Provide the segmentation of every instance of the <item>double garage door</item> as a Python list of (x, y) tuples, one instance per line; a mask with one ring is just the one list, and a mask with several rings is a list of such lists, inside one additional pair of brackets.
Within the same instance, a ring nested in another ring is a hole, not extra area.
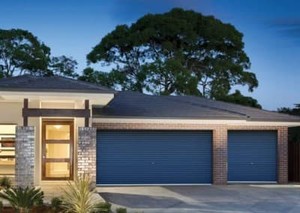
[[(212, 182), (212, 169), (213, 165), (212, 158), (212, 131), (99, 131), (97, 134), (97, 184), (168, 184), (199, 184)], [(228, 143), (228, 181), (276, 181), (276, 132), (255, 132), (229, 132)]]

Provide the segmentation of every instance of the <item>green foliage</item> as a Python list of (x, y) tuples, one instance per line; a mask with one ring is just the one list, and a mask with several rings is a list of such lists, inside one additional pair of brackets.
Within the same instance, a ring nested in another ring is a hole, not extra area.
[(74, 72), (76, 70), (77, 66), (77, 61), (71, 58), (69, 58), (63, 55), (64, 56), (56, 57), (52, 57), (50, 62), (49, 67), (51, 71), (51, 75), (56, 75), (74, 77), (72, 78), (78, 77), (78, 74)]
[(87, 81), (93, 83), (97, 83), (103, 86), (113, 88), (117, 87), (118, 84), (124, 84), (126, 78), (124, 74), (119, 72), (115, 70), (113, 70), (110, 72), (109, 73), (105, 72), (96, 71), (93, 69), (89, 67), (85, 69), (84, 68), (83, 73), (78, 79), (83, 81)]
[[(164, 95), (176, 94), (199, 95), (210, 98), (214, 98), (228, 95), (232, 87), (236, 85), (243, 85), (248, 86), (249, 92), (259, 85), (255, 74), (250, 72), (250, 61), (244, 50), (243, 35), (235, 29), (235, 27), (229, 24), (225, 24), (211, 16), (204, 16), (201, 14), (193, 11), (180, 9), (173, 9), (165, 14), (149, 14), (142, 17), (130, 26), (126, 25), (117, 26), (114, 30), (105, 36), (93, 49), (87, 56), (88, 63), (100, 63), (105, 66), (112, 68), (112, 75), (97, 71), (93, 73), (92, 71), (81, 80), (93, 81), (124, 90), (132, 90)], [(111, 77), (116, 75), (120, 78)]]
[(125, 208), (117, 208), (116, 211), (116, 213), (127, 213), (127, 209)]
[(55, 57), (51, 57), (50, 48), (43, 43), (38, 40), (38, 38), (28, 31), (20, 29), (14, 29), (6, 30), (0, 29), (0, 78), (3, 78), (20, 75), (27, 74), (42, 76), (61, 75), (71, 77), (77, 77), (77, 74), (75, 72), (77, 62), (74, 60), (65, 56)]
[(95, 204), (94, 209), (92, 212), (93, 213), (110, 213), (111, 211), (111, 204), (107, 202), (103, 202)]
[(82, 176), (75, 179), (74, 182), (75, 183), (69, 182), (65, 190), (63, 188), (64, 194), (62, 198), (62, 206), (65, 211), (65, 212), (74, 213), (89, 213), (94, 211), (95, 205), (93, 202), (92, 198), (93, 194), (93, 190), (91, 190), (92, 182), (89, 176), (87, 175), (82, 175)]
[(12, 183), (11, 179), (9, 177), (3, 176), (5, 177), (1, 177), (0, 180), (0, 189), (9, 189), (11, 187)]
[[(179, 69), (178, 68), (181, 62), (175, 59), (169, 59), (164, 62), (160, 61), (157, 61), (153, 63), (142, 66), (142, 71), (145, 77), (145, 89), (150, 92), (156, 95), (170, 95), (174, 93), (178, 94), (193, 95), (202, 95), (197, 88), (198, 80), (197, 76), (190, 75), (189, 70), (183, 67)], [(151, 78), (147, 78), (146, 75), (152, 76)]]
[(54, 212), (58, 212), (62, 210), (62, 199), (58, 197), (55, 197), (51, 199), (51, 208)]
[(218, 97), (215, 98), (218, 100), (233, 103), (246, 106), (257, 108), (261, 109), (262, 108), (260, 104), (258, 104), (257, 100), (250, 97), (244, 96), (241, 94), (239, 90), (236, 90), (235, 93), (229, 94), (231, 95), (226, 95)]
[(33, 207), (38, 206), (43, 204), (43, 201), (44, 195), (40, 188), (28, 187), (24, 188), (20, 187), (16, 187), (16, 188), (5, 189), (4, 191), (0, 192), (0, 198), (7, 200), (13, 208), (17, 209), (20, 213), (26, 213), (30, 211)]
[(292, 115), (296, 115), (300, 116), (300, 104), (295, 104), (295, 107), (293, 108), (283, 107), (278, 109), (278, 112)]
[(45, 45), (38, 40), (33, 34), (25, 30), (18, 29), (6, 30), (0, 30), (0, 62), (1, 72), (4, 77), (9, 77), (15, 75), (27, 73), (35, 74), (39, 74), (47, 69), (48, 64), (50, 60), (50, 48)]
[(2, 213), (3, 207), (3, 203), (4, 202), (0, 201), (0, 213)]

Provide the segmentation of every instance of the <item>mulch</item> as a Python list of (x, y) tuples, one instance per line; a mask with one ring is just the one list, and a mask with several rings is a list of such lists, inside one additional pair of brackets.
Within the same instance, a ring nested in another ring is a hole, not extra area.
[[(54, 210), (53, 212), (49, 206), (40, 206), (42, 207), (38, 207), (34, 208), (31, 212), (30, 210), (30, 213), (55, 213)], [(1, 210), (3, 211), (0, 211), (2, 213), (17, 213), (17, 211), (11, 207), (5, 207)]]

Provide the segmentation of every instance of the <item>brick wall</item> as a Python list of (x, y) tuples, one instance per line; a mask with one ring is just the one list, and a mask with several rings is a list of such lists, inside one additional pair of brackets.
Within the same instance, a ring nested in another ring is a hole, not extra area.
[(219, 127), (214, 130), (213, 131), (213, 183), (216, 184), (227, 184), (227, 129), (224, 127)]
[(34, 185), (34, 175), (35, 149), (35, 131), (34, 127), (30, 126), (27, 127), (19, 126), (17, 127), (16, 128), (16, 144), (15, 148), (16, 156), (16, 172), (15, 177), (16, 185), (21, 187), (32, 186)]
[(274, 130), (278, 132), (278, 183), (287, 183), (288, 155), (287, 127), (273, 126), (253, 126), (231, 125), (219, 125), (207, 124), (203, 125), (197, 124), (190, 124), (174, 123), (170, 124), (162, 123), (93, 123), (93, 127), (104, 130), (106, 129), (109, 130), (212, 130), (213, 132), (213, 184), (227, 184), (227, 134), (228, 130)]
[(278, 183), (283, 184), (289, 183), (288, 182), (288, 128), (286, 127), (280, 127), (278, 130)]
[(91, 178), (93, 182), (96, 182), (96, 128), (88, 127), (79, 127), (78, 130), (78, 155), (77, 153), (78, 161), (78, 166), (77, 171), (79, 175), (86, 174), (90, 175)]

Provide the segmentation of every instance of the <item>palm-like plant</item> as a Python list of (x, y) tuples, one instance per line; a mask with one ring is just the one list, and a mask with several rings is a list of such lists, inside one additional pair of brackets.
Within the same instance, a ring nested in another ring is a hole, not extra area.
[(51, 207), (54, 212), (61, 212), (62, 208), (61, 210), (62, 204), (62, 199), (59, 197), (55, 197), (51, 199)]
[(3, 206), (3, 202), (1, 200), (0, 202), (0, 213), (2, 213)]
[(89, 176), (87, 175), (83, 175), (80, 177), (75, 179), (74, 183), (70, 182), (69, 181), (67, 186), (64, 190), (63, 188), (64, 194), (62, 197), (62, 206), (65, 211), (65, 212), (72, 213), (88, 213), (92, 212), (95, 208), (95, 205), (93, 201), (93, 195), (94, 191), (91, 188), (92, 182)]
[(0, 192), (0, 198), (2, 198), (8, 201), (12, 207), (16, 209), (21, 213), (28, 213), (34, 206), (38, 206), (42, 204), (43, 202), (44, 195), (40, 188), (28, 187), (24, 188), (20, 187), (15, 188), (6, 189), (2, 192)]
[(11, 179), (5, 176), (1, 178), (0, 179), (0, 190), (3, 189), (7, 189), (11, 187), (12, 183)]

